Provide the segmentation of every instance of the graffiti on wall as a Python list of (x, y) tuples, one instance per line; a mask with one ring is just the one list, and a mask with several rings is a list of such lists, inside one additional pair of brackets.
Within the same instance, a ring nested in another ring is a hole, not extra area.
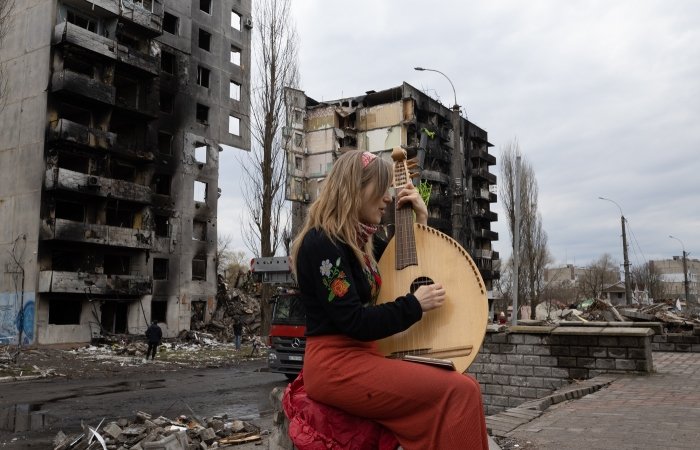
[(30, 344), (34, 342), (35, 302), (35, 297), (33, 292), (25, 292), (20, 296), (13, 292), (2, 292), (0, 295), (0, 344), (17, 344), (21, 335), (21, 345)]

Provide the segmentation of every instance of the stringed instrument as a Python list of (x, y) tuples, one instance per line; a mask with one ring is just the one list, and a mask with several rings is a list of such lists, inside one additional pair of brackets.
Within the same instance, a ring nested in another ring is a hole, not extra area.
[[(413, 360), (441, 365), (453, 365), (455, 370), (463, 373), (475, 358), (484, 338), (488, 317), (488, 302), (484, 282), (474, 262), (465, 249), (455, 240), (443, 233), (425, 225), (414, 223), (414, 212), (410, 205), (395, 210), (395, 232), (379, 262), (379, 270), (382, 276), (382, 284), (377, 304), (389, 302), (409, 292), (413, 293), (421, 285), (440, 283), (446, 289), (446, 299), (442, 307), (423, 313), (422, 319), (407, 330), (379, 341), (378, 345), (381, 352), (388, 357)], [(401, 147), (395, 147), (392, 153), (394, 164), (394, 185), (397, 190), (410, 181), (405, 152)]]

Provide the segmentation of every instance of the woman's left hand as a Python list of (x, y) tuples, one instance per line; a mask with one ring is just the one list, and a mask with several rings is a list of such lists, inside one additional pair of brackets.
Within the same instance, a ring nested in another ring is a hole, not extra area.
[(416, 222), (427, 226), (428, 212), (427, 207), (420, 194), (410, 180), (399, 192), (397, 198), (397, 205), (399, 208), (404, 206), (410, 204), (416, 215)]

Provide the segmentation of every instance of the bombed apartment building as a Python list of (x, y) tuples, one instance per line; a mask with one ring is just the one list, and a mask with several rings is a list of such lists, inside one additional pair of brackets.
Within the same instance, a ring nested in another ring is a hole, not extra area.
[(0, 263), (0, 342), (45, 343), (84, 342), (101, 333), (142, 334), (150, 320), (157, 320), (168, 337), (190, 327), (192, 316), (205, 319), (215, 306), (216, 281), (215, 264), (219, 158), (224, 145), (249, 150), (249, 78), (251, 25), (251, 0), (48, 0), (15, 3), (10, 31), (0, 53), (8, 85), (0, 110)]
[(492, 250), (492, 242), (498, 240), (498, 234), (491, 230), (491, 223), (497, 220), (497, 214), (489, 208), (496, 200), (496, 176), (488, 169), (496, 163), (496, 158), (489, 151), (487, 132), (460, 116), (459, 112), (448, 108), (411, 85), (404, 83), (400, 86), (379, 92), (369, 91), (364, 95), (332, 101), (318, 102), (296, 89), (286, 89), (287, 125), (284, 130), (288, 163), (286, 197), (293, 202), (292, 229), (298, 231), (309, 203), (315, 199), (326, 175), (334, 161), (345, 148), (354, 148), (372, 152), (390, 160), (392, 148), (399, 146), (406, 148), (409, 158), (418, 158), (420, 181), (431, 187), (428, 207), (430, 215), (428, 225), (453, 237), (467, 249), (476, 263), (491, 294), (492, 281), (499, 277), (497, 252)]

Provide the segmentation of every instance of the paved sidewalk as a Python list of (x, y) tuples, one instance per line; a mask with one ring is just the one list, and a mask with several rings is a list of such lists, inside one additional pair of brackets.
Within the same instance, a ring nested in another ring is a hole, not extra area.
[(607, 386), (576, 400), (554, 404), (538, 417), (519, 426), (506, 434), (522, 441), (530, 441), (538, 450), (571, 449), (700, 449), (700, 353), (662, 353), (653, 352), (655, 372), (648, 376), (620, 375)]

